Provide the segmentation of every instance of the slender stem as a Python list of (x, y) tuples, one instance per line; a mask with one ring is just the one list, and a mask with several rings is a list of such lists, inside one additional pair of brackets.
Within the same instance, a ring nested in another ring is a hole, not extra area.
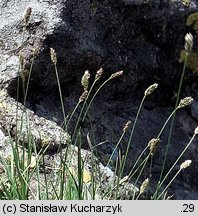
[[(177, 111), (178, 107), (177, 108), (173, 110), (173, 111), (169, 116), (161, 129), (157, 137), (157, 139), (159, 139), (162, 133), (167, 125), (169, 121), (175, 113)], [(152, 170), (153, 156), (151, 156), (150, 171), (150, 172), (149, 176), (150, 174), (149, 178), (151, 181), (152, 175)]]
[(120, 143), (122, 140), (125, 134), (125, 131), (123, 131), (122, 136), (121, 134), (120, 138), (117, 143), (110, 157), (106, 166), (108, 167), (116, 150), (120, 144)]
[(33, 59), (31, 63), (30, 70), (28, 76), (27, 85), (26, 86), (24, 100), (24, 106), (26, 106), (27, 95), (28, 93), (28, 89), (30, 81), (32, 71), (34, 62), (35, 60), (35, 50), (33, 53)]
[(149, 179), (153, 178), (152, 177), (152, 173), (153, 159), (153, 155), (151, 155), (150, 169), (149, 174)]
[(161, 135), (168, 123), (172, 117), (178, 109), (178, 107), (176, 107), (169, 116), (161, 129), (157, 137), (158, 138), (160, 138)]
[(123, 165), (122, 163), (121, 177), (123, 174), (126, 162), (127, 157), (128, 155), (129, 149), (131, 146), (131, 144), (135, 128), (137, 121), (138, 118), (142, 107), (146, 97), (146, 96), (145, 94), (139, 106), (138, 111), (136, 115), (135, 119), (131, 132), (127, 146), (126, 151), (124, 158)]
[[(18, 150), (18, 131), (17, 133), (18, 129), (18, 112), (19, 102), (19, 98), (20, 82), (20, 73), (21, 67), (19, 62), (18, 68), (18, 72), (17, 83), (16, 98), (16, 136), (15, 134), (16, 145), (15, 143), (16, 147), (17, 153), (19, 153)], [(22, 38), (21, 45), (23, 45), (24, 41), (25, 31), (23, 28)]]
[(141, 158), (144, 154), (148, 148), (148, 145), (141, 153), (137, 160), (136, 161), (133, 167), (129, 173), (128, 176), (132, 176), (131, 175), (133, 172), (136, 166)]
[[(134, 176), (132, 174), (135, 168), (142, 157), (148, 148), (148, 144), (141, 153), (133, 166), (133, 167), (128, 175), (128, 176), (132, 176), (130, 175)], [(177, 110), (174, 110), (170, 115), (164, 124), (159, 133), (157, 137), (158, 138), (160, 138), (161, 135), (169, 121), (175, 112)]]
[(92, 92), (94, 87), (96, 83), (96, 79), (91, 86), (91, 87), (87, 95), (87, 97), (86, 97), (82, 107), (76, 123), (75, 126), (72, 138), (72, 142), (73, 144), (73, 140), (74, 140), (77, 133), (77, 132), (81, 118), (83, 114), (85, 107), (87, 103), (87, 101), (90, 96), (91, 92)]
[(180, 168), (177, 172), (168, 184), (165, 188), (160, 194), (157, 198), (157, 200), (162, 196), (169, 187), (171, 184), (175, 179), (181, 171), (181, 170)]
[(57, 64), (55, 62), (54, 64), (55, 70), (57, 81), (59, 93), (60, 98), (61, 102), (62, 112), (63, 116), (63, 120), (64, 120), (66, 116), (65, 115), (65, 110), (63, 100), (62, 89), (61, 91), (60, 81), (57, 68)]
[(186, 146), (179, 156), (174, 163), (165, 176), (162, 181), (157, 184), (159, 184), (158, 187), (158, 191), (157, 189), (153, 197), (154, 198), (156, 197), (159, 189), (167, 178), (171, 172), (178, 162), (189, 147), (194, 139), (196, 135), (195, 132), (194, 134), (187, 145)]
[[(82, 120), (83, 123), (85, 119), (89, 110), (91, 105), (92, 105), (93, 101), (98, 93), (103, 87), (105, 85), (111, 80), (114, 78), (110, 77), (107, 80), (102, 83), (96, 91), (91, 99), (88, 103), (87, 105), (87, 100), (88, 100), (93, 89), (95, 85), (98, 80), (99, 79), (95, 79), (92, 85), (84, 102), (79, 116), (76, 124), (75, 127), (72, 139), (72, 143), (73, 142), (76, 132), (78, 135), (78, 129), (80, 132), (79, 123), (81, 119), (82, 114), (83, 115)], [(86, 107), (84, 115), (83, 114), (85, 106), (86, 106)]]
[[(180, 97), (182, 86), (183, 81), (185, 73), (186, 66), (187, 64), (188, 54), (186, 54), (185, 60), (182, 73), (180, 80), (179, 86), (177, 94), (177, 97), (175, 105), (175, 112), (173, 111), (174, 112), (173, 115), (172, 119), (169, 133), (168, 140), (166, 147), (163, 163), (160, 175), (159, 181), (158, 181), (160, 185), (160, 183), (164, 172), (166, 161), (166, 160), (169, 148), (171, 141), (173, 128), (175, 120), (176, 115), (177, 107), (179, 103)], [(158, 186), (157, 187), (158, 189)]]
[[(87, 114), (93, 101), (98, 93), (102, 88), (104, 85), (108, 83), (111, 79), (111, 77), (109, 78), (99, 86), (93, 96), (88, 104), (87, 105), (87, 100), (88, 100), (93, 89), (95, 85), (98, 80), (94, 80), (94, 81), (91, 87), (85, 100), (81, 109), (81, 111), (77, 120), (77, 123), (76, 123), (72, 138), (72, 144), (74, 141), (74, 146), (76, 145), (77, 141), (76, 135), (77, 137), (79, 132), (80, 134), (80, 130), (79, 123), (81, 119), (81, 118), (82, 117), (82, 123), (84, 121)], [(86, 107), (84, 115), (83, 114), (84, 111), (85, 105)], [(83, 115), (83, 118), (82, 116)]]
[(91, 105), (92, 105), (93, 101), (98, 93), (103, 87), (105, 85), (112, 79), (110, 78), (109, 78), (104, 82), (102, 83), (94, 94), (89, 103), (88, 104), (83, 117), (82, 120), (83, 121), (84, 121), (87, 114), (89, 110)]
[(80, 104), (80, 103), (79, 101), (73, 110), (67, 122), (66, 126), (66, 130), (68, 133), (68, 127), (72, 118), (73, 118), (74, 114), (79, 106)]
[[(134, 186), (136, 186), (138, 181), (139, 181), (140, 176), (141, 176), (144, 169), (147, 163), (149, 158), (150, 158), (150, 154), (145, 158), (141, 171), (139, 173), (137, 178), (136, 179), (136, 180), (134, 184)], [(133, 196), (133, 201), (135, 198), (136, 192), (134, 189)]]

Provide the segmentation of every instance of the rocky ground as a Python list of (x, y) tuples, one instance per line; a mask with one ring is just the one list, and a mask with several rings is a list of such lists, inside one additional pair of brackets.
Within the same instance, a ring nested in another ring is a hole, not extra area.
[[(112, 73), (120, 70), (124, 70), (124, 75), (118, 79), (106, 85), (95, 100), (87, 118), (83, 125), (83, 133), (85, 137), (91, 130), (96, 143), (106, 142), (96, 149), (101, 162), (105, 165), (106, 158), (110, 155), (122, 131), (124, 124), (129, 120), (134, 121), (138, 106), (145, 90), (150, 84), (159, 83), (159, 87), (155, 93), (148, 98), (141, 112), (135, 131), (127, 162), (125, 174), (127, 174), (138, 155), (151, 139), (157, 135), (174, 106), (177, 89), (183, 66), (179, 61), (181, 51), (184, 45), (184, 35), (190, 31), (194, 37), (194, 47), (195, 53), (197, 48), (197, 38), (196, 29), (192, 27), (198, 22), (194, 16), (192, 22), (187, 22), (188, 16), (197, 11), (198, 2), (194, 0), (189, 1), (189, 4), (179, 0), (173, 1), (154, 1), (118, 0), (90, 1), (86, 0), (80, 1), (67, 0), (45, 2), (34, 0), (11, 1), (3, 0), (0, 3), (0, 15), (1, 19), (0, 28), (0, 113), (1, 117), (0, 124), (3, 136), (7, 136), (6, 131), (7, 126), (13, 130), (13, 138), (17, 127), (14, 123), (13, 118), (16, 114), (16, 99), (19, 65), (19, 52), (24, 56), (24, 73), (21, 77), (19, 112), (23, 113), (24, 109), (29, 113), (33, 136), (39, 148), (45, 143), (50, 143), (49, 153), (55, 153), (58, 145), (66, 146), (70, 136), (62, 130), (62, 113), (54, 67), (50, 59), (50, 46), (56, 50), (58, 61), (57, 65), (61, 83), (66, 114), (70, 114), (83, 90), (81, 84), (81, 78), (85, 70), (89, 69), (93, 81), (94, 73), (102, 66), (104, 70), (104, 80)], [(192, 96), (194, 101), (191, 107), (178, 112), (174, 127), (172, 142), (168, 153), (166, 169), (174, 162), (178, 155), (184, 148), (192, 136), (197, 123), (198, 115), (197, 74), (187, 69), (182, 90), (182, 97)], [(170, 194), (174, 194), (173, 199), (196, 199), (198, 195), (198, 168), (196, 139), (185, 154), (182, 160), (189, 159), (193, 161), (192, 166), (178, 177), (171, 189)], [(161, 136), (162, 143), (155, 156), (153, 168), (155, 174), (158, 175), (162, 164), (162, 154), (164, 153), (168, 135), (168, 127)], [(22, 83), (27, 83), (28, 72), (31, 66), (34, 51), (36, 51), (35, 61), (32, 70), (28, 93), (27, 101), (24, 108), (23, 103)], [(27, 7), (32, 7), (32, 12), (24, 33), (23, 14)], [(126, 133), (121, 146), (122, 153), (126, 150), (126, 144), (130, 133)], [(60, 133), (64, 134), (62, 143), (58, 142), (57, 138)], [(88, 143), (84, 138), (83, 147), (88, 150)], [(23, 134), (23, 140), (27, 135)], [(143, 178), (147, 176), (146, 171)], [(73, 129), (72, 125), (69, 132)]]

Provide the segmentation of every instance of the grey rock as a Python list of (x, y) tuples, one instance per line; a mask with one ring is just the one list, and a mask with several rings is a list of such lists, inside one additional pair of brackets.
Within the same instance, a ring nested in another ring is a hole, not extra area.
[(192, 105), (191, 106), (191, 114), (195, 120), (198, 120), (198, 102), (197, 101), (193, 101)]
[(31, 139), (38, 150), (43, 149), (46, 151), (51, 151), (56, 150), (65, 146), (70, 142), (70, 137), (68, 133), (67, 133), (60, 127), (54, 122), (39, 117), (33, 113), (33, 111), (26, 109), (22, 104), (18, 103), (12, 98), (9, 97), (5, 92), (1, 91), (0, 94), (0, 107), (1, 105), (0, 113), (1, 119), (0, 124), (5, 133), (15, 139), (17, 139), (13, 141), (19, 142), (23, 145), (28, 146)]

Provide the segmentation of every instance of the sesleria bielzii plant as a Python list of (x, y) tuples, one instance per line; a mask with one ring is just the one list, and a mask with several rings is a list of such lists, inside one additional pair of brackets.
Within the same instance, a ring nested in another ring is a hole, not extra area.
[[(58, 158), (50, 168), (46, 164), (43, 168), (43, 178), (41, 178), (41, 162), (45, 162), (45, 155), (49, 145), (46, 140), (45, 148), (38, 150), (37, 146), (32, 136), (29, 121), (29, 114), (24, 107), (23, 115), (26, 119), (18, 124), (19, 96), (19, 86), (22, 86), (23, 92), (23, 105), (26, 106), (28, 95), (28, 88), (31, 81), (32, 68), (36, 57), (36, 50), (34, 49), (32, 55), (32, 61), (29, 71), (25, 67), (25, 57), (22, 51), (19, 55), (19, 74), (17, 84), (17, 97), (16, 126), (22, 130), (16, 129), (16, 134), (12, 135), (8, 127), (9, 141), (12, 148), (12, 154), (8, 161), (0, 155), (0, 160), (6, 175), (5, 180), (1, 181), (0, 194), (0, 199), (55, 199), (59, 200), (68, 199), (129, 199), (163, 199), (167, 198), (168, 189), (180, 172), (190, 166), (192, 160), (187, 160), (181, 164), (179, 169), (175, 174), (174, 169), (180, 161), (198, 133), (198, 129), (196, 128), (192, 137), (186, 146), (165, 174), (166, 161), (171, 141), (176, 112), (180, 109), (190, 105), (193, 101), (193, 97), (187, 97), (180, 99), (183, 81), (185, 74), (187, 59), (193, 47), (193, 37), (190, 33), (185, 36), (185, 60), (178, 89), (175, 107), (157, 134), (149, 140), (126, 176), (124, 175), (127, 164), (128, 155), (131, 154), (130, 149), (135, 141), (133, 140), (136, 130), (137, 123), (146, 99), (157, 91), (158, 83), (151, 84), (145, 91), (134, 120), (128, 120), (123, 128), (120, 136), (114, 148), (105, 165), (107, 170), (111, 167), (115, 169), (112, 179), (110, 183), (104, 182), (101, 172), (101, 168), (95, 156), (96, 147), (100, 145), (105, 145), (105, 142), (97, 144), (93, 142), (89, 134), (85, 134), (90, 148), (90, 155), (85, 155), (83, 151), (83, 135), (82, 125), (85, 120), (87, 121), (87, 116), (98, 94), (107, 83), (124, 75), (123, 71), (118, 71), (110, 75), (106, 80), (101, 79), (104, 73), (102, 67), (97, 71), (91, 83), (90, 79), (91, 75), (87, 69), (82, 76), (81, 83), (83, 90), (72, 112), (67, 117), (59, 75), (58, 66), (58, 56), (55, 49), (50, 48), (49, 53), (54, 69), (59, 93), (62, 116), (62, 126), (65, 132), (69, 132), (70, 125), (74, 124), (72, 133), (70, 133), (71, 141), (64, 150), (60, 144), (57, 154)], [(157, 153), (159, 146), (164, 144), (161, 139), (161, 136), (170, 121), (171, 123), (169, 135), (163, 162), (158, 182), (156, 186), (151, 188), (151, 184), (153, 179), (153, 159)], [(22, 44), (31, 16), (32, 10), (29, 6), (25, 12), (23, 18), (23, 29)], [(19, 142), (24, 126), (28, 133), (28, 144)], [(122, 154), (119, 150), (120, 145), (127, 133), (129, 132), (127, 140), (125, 152)], [(112, 161), (116, 151), (118, 151), (115, 166)], [(31, 186), (33, 178), (36, 182), (36, 186), (33, 191)], [(149, 170), (146, 177), (142, 178), (145, 169)], [(47, 169), (53, 170), (49, 175)], [(76, 158), (76, 164), (72, 161)], [(91, 168), (88, 170), (88, 162)], [(60, 143), (62, 138), (60, 135)]]

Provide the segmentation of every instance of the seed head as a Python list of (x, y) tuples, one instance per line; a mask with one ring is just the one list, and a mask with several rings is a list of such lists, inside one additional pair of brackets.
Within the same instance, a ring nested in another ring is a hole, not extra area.
[(198, 127), (196, 127), (194, 131), (194, 134), (197, 135), (198, 133)]
[(25, 24), (26, 27), (28, 23), (32, 12), (32, 8), (30, 7), (28, 7), (24, 13), (23, 17)]
[(157, 148), (157, 146), (160, 142), (160, 139), (158, 138), (154, 138), (150, 140), (148, 144), (150, 151), (151, 155), (153, 156)]
[(21, 70), (25, 69), (24, 68), (24, 64), (25, 66), (24, 61), (24, 56), (21, 51), (19, 54), (19, 62)]
[(88, 70), (87, 69), (82, 77), (81, 82), (82, 87), (83, 86), (85, 92), (88, 88), (89, 84), (89, 82), (90, 74)]
[(124, 134), (125, 133), (130, 125), (131, 123), (131, 121), (128, 121), (125, 125), (123, 129)]
[(192, 160), (187, 160), (183, 162), (180, 166), (180, 170), (185, 169), (190, 166), (190, 165), (192, 162)]
[(79, 100), (80, 103), (84, 101), (86, 98), (88, 94), (88, 92), (89, 91), (85, 90), (80, 97)]
[(151, 94), (155, 91), (156, 88), (157, 90), (158, 84), (154, 83), (154, 84), (150, 86), (145, 90), (144, 95), (147, 96)]
[(57, 64), (57, 56), (55, 50), (52, 48), (50, 48), (51, 62), (52, 60), (53, 64)]
[(96, 73), (95, 77), (95, 81), (98, 81), (101, 77), (103, 73), (103, 68), (100, 68)]
[(145, 180), (144, 181), (141, 186), (140, 189), (140, 194), (144, 193), (148, 188), (149, 184), (149, 178), (148, 178)]
[(191, 97), (185, 97), (185, 98), (180, 100), (180, 102), (178, 106), (178, 108), (183, 108), (190, 105), (193, 101), (193, 98)]
[(118, 77), (122, 75), (123, 75), (123, 71), (119, 71), (115, 73), (113, 73), (110, 77), (110, 79), (113, 79)]
[(192, 51), (193, 45), (193, 37), (191, 33), (187, 33), (185, 37), (185, 43), (184, 47), (186, 52), (189, 53)]
[(119, 184), (121, 185), (129, 180), (129, 176), (128, 175), (124, 177), (119, 181)]

